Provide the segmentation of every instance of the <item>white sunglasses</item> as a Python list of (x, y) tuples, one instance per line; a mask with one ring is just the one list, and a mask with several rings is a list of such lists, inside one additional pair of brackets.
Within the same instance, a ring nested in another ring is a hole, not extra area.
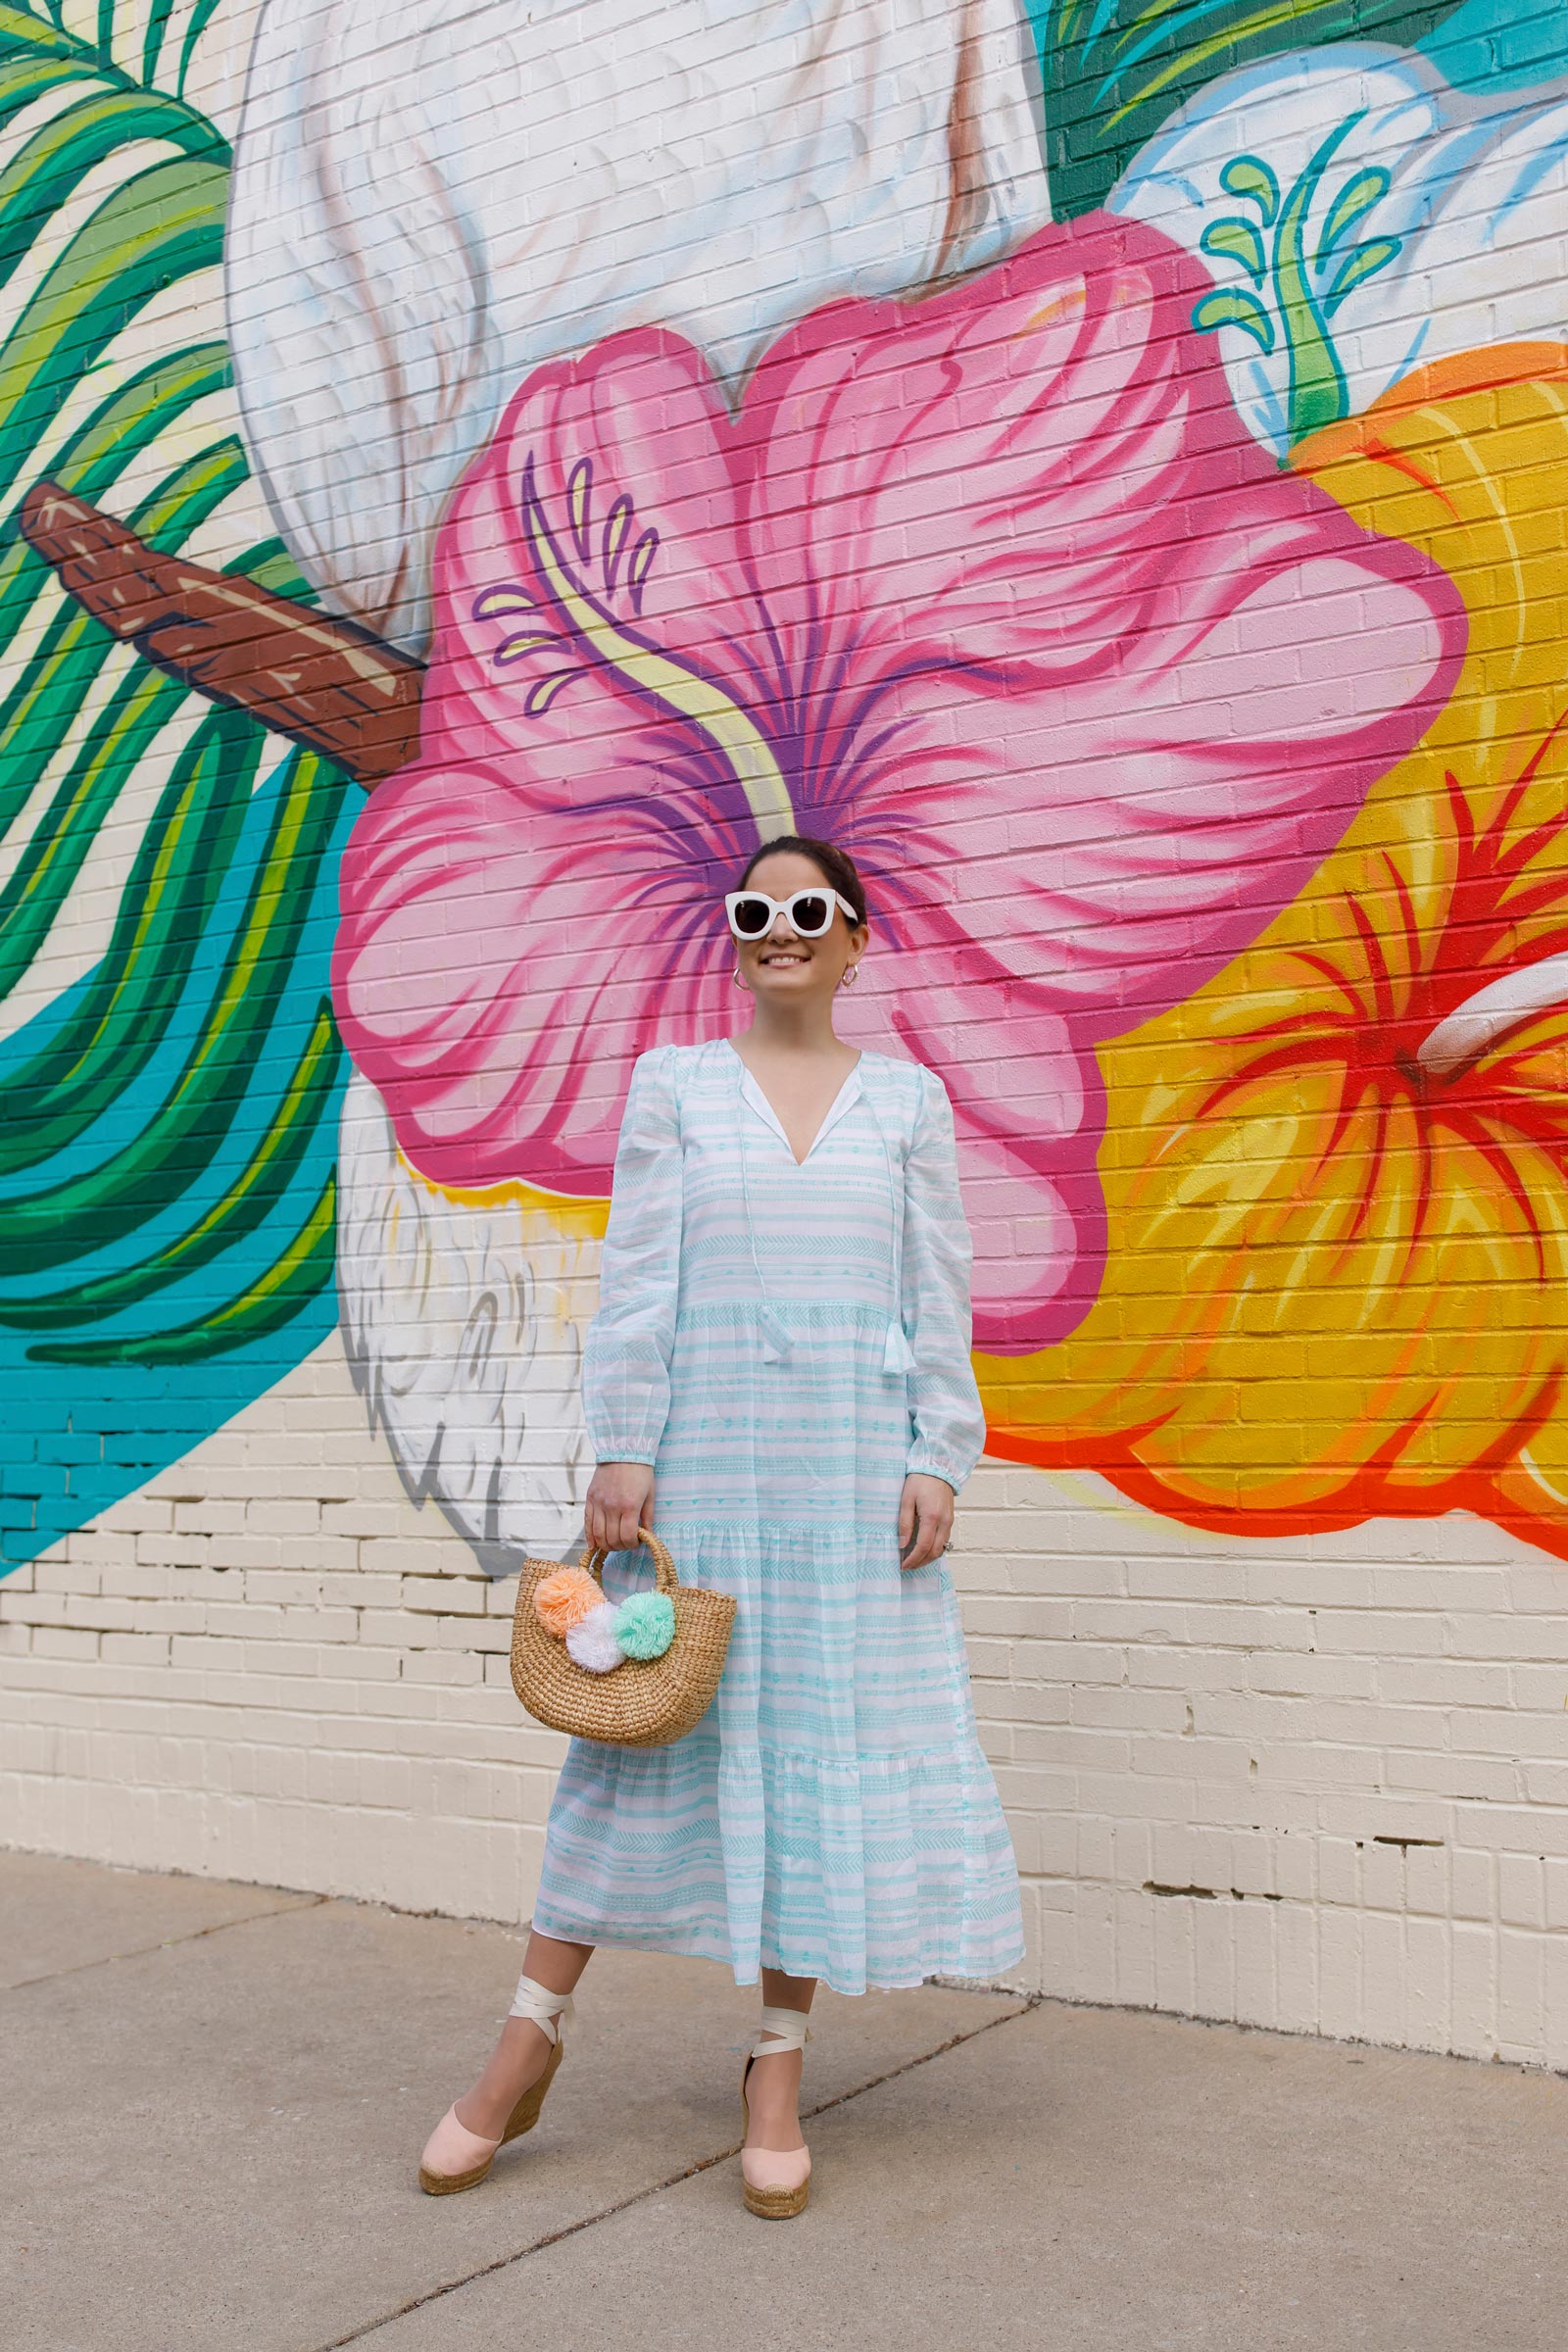
[(823, 936), (830, 927), (836, 907), (842, 910), (853, 930), (862, 919), (852, 905), (838, 891), (822, 887), (798, 890), (781, 902), (759, 890), (742, 890), (726, 894), (724, 904), (731, 934), (739, 941), (754, 942), (769, 935), (777, 918), (782, 915), (798, 938), (811, 939)]

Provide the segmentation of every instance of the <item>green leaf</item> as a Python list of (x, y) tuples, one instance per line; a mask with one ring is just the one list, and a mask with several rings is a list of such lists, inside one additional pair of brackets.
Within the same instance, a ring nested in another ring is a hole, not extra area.
[(0, 0), (0, 55), (18, 58), (59, 58), (78, 65), (92, 54), (85, 45), (57, 25), (46, 24), (23, 8), (12, 4), (12, 0)]
[(1233, 68), (1345, 39), (1410, 46), (1452, 13), (1457, 0), (1029, 0), (1040, 57), (1046, 121), (1046, 151), (1054, 212), (1059, 220), (1099, 207), (1145, 143), (1185, 101)]
[(60, 410), (81, 373), (93, 365), (135, 314), (173, 278), (217, 264), (220, 259), (227, 172), (211, 161), (186, 157), (154, 164), (109, 195), (54, 264), (0, 347), (0, 494), (13, 487), (24, 453)]
[(161, 139), (191, 155), (220, 156), (226, 152), (204, 120), (178, 101), (144, 92), (111, 92), (86, 96), (40, 127), (0, 173), (0, 287), (5, 284), (29, 249), (38, 230), (94, 169), (120, 147), (139, 139)]
[(88, 1364), (195, 1362), (241, 1347), (286, 1324), (331, 1280), (335, 1257), (335, 1179), (328, 1177), (306, 1222), (265, 1274), (216, 1312), (145, 1338), (35, 1346), (27, 1351), (37, 1360)]
[(1270, 165), (1262, 158), (1248, 155), (1230, 159), (1220, 172), (1220, 183), (1226, 192), (1255, 202), (1264, 227), (1271, 226), (1279, 214), (1280, 192), (1278, 178)]
[(235, 711), (216, 710), (202, 723), (176, 767), (133, 861), (107, 954), (63, 1029), (0, 1087), (0, 1176), (68, 1148), (139, 1077), (164, 1035), (191, 969), (219, 883), (227, 870), (263, 749), (261, 731)]
[(98, 1165), (28, 1195), (8, 1197), (0, 1210), (0, 1281), (41, 1272), (115, 1242), (188, 1190), (205, 1171), (231, 1127), (248, 1083), (254, 1058), (268, 1033), (337, 814), (340, 796), (320, 787), (329, 772), (316, 755), (300, 751), (291, 758), (288, 787), (280, 797), (266, 855), (258, 865), (243, 922), (188, 1066), (135, 1138)]
[(1266, 272), (1266, 257), (1261, 236), (1251, 223), (1241, 219), (1225, 218), (1206, 226), (1200, 239), (1200, 247), (1204, 252), (1236, 261), (1247, 271), (1254, 285), (1262, 286)]
[(1191, 323), (1200, 331), (1212, 332), (1226, 325), (1239, 327), (1252, 338), (1264, 353), (1272, 352), (1275, 342), (1273, 326), (1262, 304), (1250, 294), (1240, 289), (1228, 289), (1205, 296), (1194, 307)]
[(144, 85), (150, 86), (156, 81), (164, 38), (175, 0), (152, 0), (144, 31), (141, 61), (141, 78)]
[(321, 1004), (293, 1084), (243, 1171), (219, 1201), (172, 1243), (129, 1269), (71, 1288), (55, 1288), (42, 1299), (0, 1298), (0, 1321), (20, 1329), (58, 1329), (122, 1312), (194, 1271), (251, 1233), (278, 1203), (308, 1146), (334, 1091), (342, 1051), (328, 1007)]
[(1331, 318), (1350, 292), (1386, 267), (1396, 257), (1402, 247), (1396, 238), (1379, 238), (1357, 247), (1343, 263), (1324, 300), (1323, 307), (1326, 316)]
[(1326, 218), (1316, 250), (1315, 265), (1321, 269), (1346, 234), (1355, 227), (1385, 195), (1390, 185), (1390, 173), (1381, 167), (1368, 167), (1352, 175), (1336, 198)]
[[(218, 130), (182, 99), (183, 79), (220, 0), (200, 0), (182, 17), (176, 61), (172, 0), (99, 0), (65, 24), (60, 9), (0, 0), (0, 297), (26, 274), (27, 297), (0, 318), (0, 832), (11, 837), (0, 905), (0, 989), (34, 974), (47, 942), (69, 942), (87, 874), (101, 892), (103, 844), (124, 842), (119, 900), (101, 959), (57, 1006), (0, 1050), (0, 1270), (31, 1296), (0, 1298), (0, 1323), (51, 1332), (51, 1362), (172, 1366), (239, 1348), (291, 1320), (331, 1277), (332, 1189), (320, 1181), (343, 1057), (325, 1006), (318, 911), (347, 783), (314, 755), (288, 755), (250, 717), (212, 706), (122, 647), (69, 598), (18, 530), (19, 500), (42, 475), (113, 508), (122, 476), (139, 487), (127, 520), (162, 551), (176, 554), (198, 528), (244, 548), (247, 479), (216, 301), (230, 157)], [(170, 1329), (76, 1342), (72, 1333), (168, 1294), (180, 1298)], [(270, 539), (228, 566), (312, 602), (288, 551)], [(156, 351), (122, 340), (147, 308), (183, 282), (190, 299)], [(98, 373), (103, 391), (83, 416), (80, 386)], [(299, 960), (308, 916), (315, 989)], [(28, 268), (47, 234), (48, 269)]]
[(197, 46), (222, 0), (197, 0), (181, 47), (176, 78), (176, 89), (182, 97)]

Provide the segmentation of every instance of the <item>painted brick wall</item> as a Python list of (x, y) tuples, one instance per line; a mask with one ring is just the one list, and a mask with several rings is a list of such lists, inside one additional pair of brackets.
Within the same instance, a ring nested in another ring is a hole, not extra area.
[[(980, 1713), (1024, 1878), (1030, 1984), (1056, 1994), (1481, 2056), (1568, 2066), (1568, 1742), (1559, 1572), (1464, 1518), (1270, 1545), (1181, 1536), (1121, 1504), (1098, 1482), (987, 1463), (967, 1491), (956, 1555)], [(466, 1545), (411, 1501), (366, 1429), (336, 1343), (332, 1343), (190, 1459), (0, 1586), (0, 1818), (12, 1842), (147, 1867), (225, 1875), (512, 1922), (527, 1919), (559, 1741), (520, 1714), (507, 1677), (512, 1583), (478, 1575)]]
[[(569, 1542), (592, 1465), (577, 1396), (616, 1124), (635, 1050), (735, 1025), (717, 894), (783, 809), (858, 850), (878, 921), (844, 1033), (937, 1066), (956, 1103), (990, 1450), (962, 1503), (956, 1554), (979, 1712), (1025, 1878), (1029, 1984), (1086, 1998), (1568, 2067), (1568, 10), (1549, 0), (1168, 0), (1152, 38), (1144, 0), (15, 0), (0, 20), (0, 1841), (522, 1921), (561, 1747), (519, 1714), (505, 1669), (516, 1555)], [(520, 621), (549, 533), (577, 599), (543, 653)], [(686, 682), (649, 720), (644, 639)]]

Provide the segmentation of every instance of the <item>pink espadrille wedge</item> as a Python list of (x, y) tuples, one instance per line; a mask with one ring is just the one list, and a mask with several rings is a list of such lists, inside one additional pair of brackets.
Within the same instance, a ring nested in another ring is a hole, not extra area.
[[(805, 2144), (793, 2151), (742, 2148), (741, 2160), (744, 2205), (759, 2218), (781, 2219), (798, 2217), (808, 2201), (811, 2158)], [(757, 2059), (804, 2048), (809, 2037), (804, 2013), (786, 2008), (763, 2006), (760, 2033), (772, 2038), (759, 2038), (748, 2055), (741, 2089), (745, 2129), (749, 2134), (750, 2117), (747, 2084)]]
[(552, 2046), (541, 2076), (520, 2095), (498, 2140), (474, 2133), (458, 2119), (455, 2104), (438, 2123), (423, 2151), (418, 2172), (419, 2187), (429, 2195), (449, 2195), (476, 2187), (487, 2178), (499, 2149), (533, 2129), (564, 2055), (563, 2032), (574, 2009), (571, 1997), (556, 1993), (524, 1975), (519, 1981), (510, 2015), (527, 2017), (545, 2034)]

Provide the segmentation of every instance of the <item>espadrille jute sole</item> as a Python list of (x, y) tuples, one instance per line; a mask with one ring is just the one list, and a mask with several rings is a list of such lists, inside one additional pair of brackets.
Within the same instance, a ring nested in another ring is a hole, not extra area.
[(499, 2149), (527, 2132), (537, 2122), (545, 2097), (563, 2059), (564, 2045), (559, 2039), (552, 2049), (544, 2070), (537, 2082), (521, 2095), (510, 2118), (496, 2151), (480, 2165), (463, 2174), (451, 2175), (432, 2174), (421, 2166), (418, 2175), (419, 2187), (429, 2195), (448, 2195), (462, 2192), (477, 2186), (488, 2177)]
[(809, 2176), (797, 2189), (758, 2189), (743, 2180), (743, 2195), (747, 2210), (759, 2218), (771, 2219), (795, 2218), (807, 2207), (809, 2193)]

